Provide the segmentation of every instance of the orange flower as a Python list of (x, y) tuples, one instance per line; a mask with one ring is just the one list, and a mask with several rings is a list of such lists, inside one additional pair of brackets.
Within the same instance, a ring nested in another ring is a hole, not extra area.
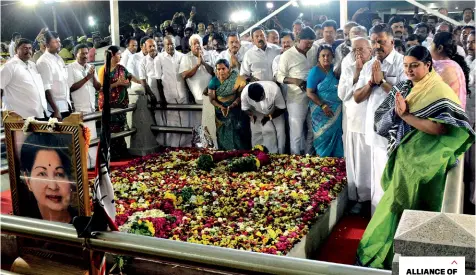
[(82, 124), (81, 124), (83, 131), (83, 136), (85, 140), (85, 144), (86, 152), (88, 151), (91, 140), (91, 131), (86, 125)]

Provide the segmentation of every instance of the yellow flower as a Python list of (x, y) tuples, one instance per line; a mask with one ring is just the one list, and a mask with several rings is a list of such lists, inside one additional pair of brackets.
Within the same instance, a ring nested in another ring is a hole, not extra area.
[(142, 224), (142, 220), (139, 220), (138, 223), (140, 226)]
[(252, 150), (257, 150), (264, 151), (264, 147), (261, 145), (257, 145), (255, 146), (254, 146)]
[(172, 192), (167, 191), (164, 196), (164, 199), (171, 199), (173, 201), (174, 205), (176, 204), (177, 200), (176, 196), (174, 195), (176, 194), (170, 193)]
[(146, 220), (145, 223), (145, 224), (150, 232), (151, 232), (153, 237), (155, 234), (155, 229), (153, 225), (150, 221)]
[(255, 157), (256, 167), (259, 168), (260, 168), (260, 162), (257, 157), (256, 159)]
[(277, 236), (276, 232), (272, 229), (270, 228), (266, 231), (268, 231), (268, 234), (271, 239), (275, 239)]

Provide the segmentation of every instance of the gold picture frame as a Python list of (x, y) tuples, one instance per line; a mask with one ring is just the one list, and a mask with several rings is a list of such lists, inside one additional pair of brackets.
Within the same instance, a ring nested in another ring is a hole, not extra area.
[[(91, 216), (88, 181), (86, 140), (83, 134), (82, 117), (81, 113), (74, 113), (61, 122), (53, 123), (25, 120), (14, 112), (4, 111), (3, 117), (10, 183), (13, 211), (14, 215), (22, 216), (67, 223), (71, 223), (74, 216)], [(60, 259), (73, 262), (79, 259), (89, 260), (89, 253), (79, 246), (71, 250), (44, 242), (23, 238), (18, 238), (17, 242), (19, 255), (31, 254), (51, 259)]]

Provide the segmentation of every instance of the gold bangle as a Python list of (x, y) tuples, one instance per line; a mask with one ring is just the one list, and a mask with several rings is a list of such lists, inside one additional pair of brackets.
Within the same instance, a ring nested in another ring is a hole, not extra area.
[(323, 111), (325, 107), (329, 107), (328, 106), (327, 104), (323, 104), (320, 106)]

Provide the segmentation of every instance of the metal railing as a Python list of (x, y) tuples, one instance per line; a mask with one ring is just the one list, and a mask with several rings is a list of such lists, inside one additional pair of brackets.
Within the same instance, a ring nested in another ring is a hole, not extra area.
[[(111, 115), (115, 115), (125, 113), (136, 110), (136, 105), (134, 104), (132, 104), (127, 107), (128, 108), (120, 109), (111, 109)], [(86, 122), (95, 120), (99, 120), (102, 116), (102, 112), (98, 111), (98, 112), (91, 113), (89, 114), (85, 114), (83, 117), (83, 121)]]
[(149, 128), (154, 132), (163, 133), (169, 133), (188, 134), (192, 134), (193, 132), (193, 128), (191, 127), (183, 127), (165, 126), (159, 126), (153, 125)]
[[(188, 111), (202, 111), (203, 104), (167, 104), (165, 108), (163, 108), (159, 105), (155, 106), (155, 110), (169, 110)], [(151, 107), (151, 105), (147, 105), (150, 107)]]
[(446, 180), (442, 203), (441, 212), (448, 213), (461, 214), (463, 213), (464, 199), (464, 154), (458, 160), (458, 164), (447, 172)]
[(326, 262), (273, 255), (212, 246), (203, 245), (118, 232), (95, 232), (95, 238), (89, 239), (78, 238), (76, 231), (72, 225), (16, 216), (0, 215), (2, 225), (1, 229), (3, 233), (32, 237), (47, 241), (67, 243), (78, 246), (85, 246), (92, 250), (101, 251), (146, 258), (154, 260), (170, 260), (184, 264), (188, 264), (211, 267), (220, 270), (274, 274), (306, 274), (375, 275), (392, 274), (388, 271)]

